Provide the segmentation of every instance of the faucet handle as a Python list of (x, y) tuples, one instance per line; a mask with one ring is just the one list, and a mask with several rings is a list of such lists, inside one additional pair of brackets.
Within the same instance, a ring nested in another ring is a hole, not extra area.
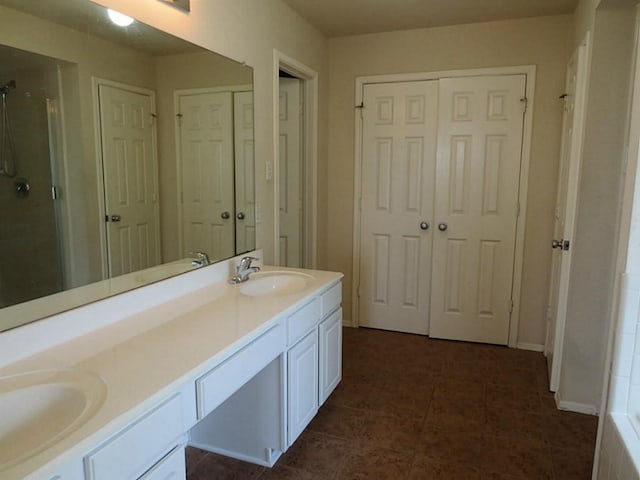
[(247, 269), (251, 267), (252, 261), (258, 261), (261, 259), (251, 256), (243, 256), (235, 269), (238, 271)]

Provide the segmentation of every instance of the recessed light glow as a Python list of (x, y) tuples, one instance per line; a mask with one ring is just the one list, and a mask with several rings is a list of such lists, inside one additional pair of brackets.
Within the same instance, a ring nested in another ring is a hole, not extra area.
[(118, 26), (125, 27), (131, 25), (134, 21), (134, 19), (128, 16), (113, 10), (108, 9), (108, 15), (112, 22)]

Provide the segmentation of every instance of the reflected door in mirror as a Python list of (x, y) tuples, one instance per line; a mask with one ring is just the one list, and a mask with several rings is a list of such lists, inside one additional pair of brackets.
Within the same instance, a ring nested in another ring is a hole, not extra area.
[(236, 254), (244, 253), (255, 249), (255, 214), (254, 159), (253, 114), (253, 93), (248, 91), (234, 93), (234, 134), (235, 152), (236, 222)]
[(180, 182), (182, 221), (182, 251), (185, 256), (190, 252), (200, 251), (208, 253), (211, 261), (217, 261), (234, 255), (234, 225), (233, 184), (234, 180), (232, 96), (231, 92), (205, 92), (191, 93), (183, 92), (179, 97), (179, 138), (181, 182)]
[(151, 92), (132, 91), (123, 86), (100, 84), (98, 89), (100, 109), (102, 154), (105, 202), (105, 219), (107, 223), (107, 250), (109, 278), (157, 265), (160, 261), (160, 244), (157, 196), (157, 171), (154, 141), (152, 108), (153, 102)]

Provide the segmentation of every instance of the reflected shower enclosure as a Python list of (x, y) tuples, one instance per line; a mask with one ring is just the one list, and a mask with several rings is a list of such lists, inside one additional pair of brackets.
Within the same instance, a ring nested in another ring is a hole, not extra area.
[(63, 286), (57, 222), (52, 190), (54, 184), (55, 148), (49, 134), (55, 127), (49, 111), (57, 95), (57, 73), (54, 65), (50, 64), (46, 58), (8, 47), (0, 47), (0, 205), (3, 220), (0, 224), (0, 307), (22, 302), (45, 295), (61, 291)]

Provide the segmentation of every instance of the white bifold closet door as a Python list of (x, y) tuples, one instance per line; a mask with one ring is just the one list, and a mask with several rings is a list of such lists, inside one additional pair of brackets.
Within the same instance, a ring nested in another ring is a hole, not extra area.
[(213, 92), (179, 96), (180, 127), (180, 157), (182, 206), (182, 255), (186, 256), (191, 252), (199, 251), (207, 252), (212, 262), (235, 256), (234, 189), (234, 153), (232, 92)]
[(523, 126), (525, 75), (495, 75), (438, 79), (431, 81), (366, 85), (364, 89), (363, 133), (360, 318), (361, 325), (407, 332), (428, 334), (433, 337), (502, 344), (508, 343), (514, 258)]
[(422, 223), (431, 224), (434, 206), (433, 185), (435, 175), (438, 89), (438, 81), (372, 84), (364, 88), (363, 128), (361, 243), (360, 325), (413, 333), (427, 334), (430, 303), (431, 251), (432, 231), (420, 228)]
[(255, 188), (254, 171), (255, 167), (254, 154), (254, 124), (253, 91), (245, 91), (233, 93), (234, 111), (234, 136), (235, 173), (236, 245), (236, 254), (247, 252), (255, 249)]

